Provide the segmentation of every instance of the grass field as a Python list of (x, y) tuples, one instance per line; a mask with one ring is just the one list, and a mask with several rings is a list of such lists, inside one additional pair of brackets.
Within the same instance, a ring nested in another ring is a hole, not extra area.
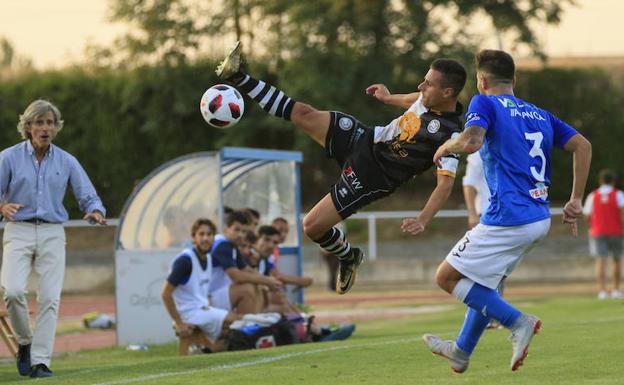
[[(432, 332), (450, 338), (455, 337), (463, 318), (463, 307), (459, 305), (447, 311), (400, 318), (362, 322), (351, 339), (341, 342), (295, 345), (265, 350), (176, 357), (174, 345), (151, 346), (149, 351), (127, 351), (121, 348), (102, 349), (62, 355), (53, 361), (54, 378), (42, 380), (45, 384), (118, 384), (142, 383), (157, 384), (272, 384), (334, 384), (338, 385), (359, 384), (540, 384), (624, 384), (624, 301), (617, 300), (599, 301), (588, 295), (513, 298), (513, 302), (523, 310), (539, 315), (543, 321), (543, 330), (533, 341), (528, 358), (518, 372), (512, 373), (509, 368), (511, 349), (507, 330), (487, 331), (473, 355), (468, 371), (460, 375), (452, 374), (445, 360), (431, 355), (419, 338), (424, 332)], [(19, 383), (32, 380), (18, 377), (13, 363), (0, 364), (0, 384)]]

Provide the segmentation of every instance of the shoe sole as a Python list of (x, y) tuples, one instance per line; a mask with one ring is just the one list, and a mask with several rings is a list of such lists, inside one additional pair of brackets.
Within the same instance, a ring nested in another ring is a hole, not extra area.
[[(520, 366), (521, 366), (528, 355), (528, 350), (530, 342), (529, 343), (525, 348), (522, 355), (513, 365), (511, 370), (514, 371), (518, 370)], [(541, 320), (538, 320), (535, 325), (533, 331), (533, 336), (537, 335), (541, 329), (542, 325), (542, 324)]]
[(222, 76), (223, 72), (229, 63), (233, 54), (240, 49), (241, 43), (240, 41), (237, 41), (234, 46), (228, 53), (224, 59), (220, 64), (215, 71), (216, 74), (218, 78), (222, 78)]
[(340, 285), (336, 285), (336, 292), (341, 295), (347, 293), (351, 289), (354, 284), (356, 280), (359, 269), (359, 266), (362, 264), (364, 255), (362, 254), (359, 262), (355, 267), (354, 272), (352, 273), (350, 278), (345, 288), (343, 289)]
[(460, 374), (465, 372), (467, 370), (468, 366), (465, 367), (461, 369), (457, 369), (453, 367), (450, 363), (450, 358), (440, 353), (433, 352), (430, 347), (429, 347), (427, 338), (423, 335), (422, 339), (427, 347), (431, 352), (432, 355), (444, 358), (449, 362), (449, 366), (450, 370), (454, 373)]

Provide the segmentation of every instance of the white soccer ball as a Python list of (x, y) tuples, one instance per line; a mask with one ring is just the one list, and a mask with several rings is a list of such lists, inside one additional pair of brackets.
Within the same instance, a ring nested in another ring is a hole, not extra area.
[(205, 121), (214, 127), (221, 128), (226, 128), (232, 126), (238, 122), (243, 114), (244, 110), (244, 101), (242, 96), (239, 91), (229, 85), (221, 84), (217, 84), (205, 91), (201, 98), (200, 105), (200, 110)]

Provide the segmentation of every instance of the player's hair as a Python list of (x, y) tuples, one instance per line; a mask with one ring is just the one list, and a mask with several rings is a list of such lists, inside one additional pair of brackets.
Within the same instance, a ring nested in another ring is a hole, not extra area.
[(463, 65), (457, 61), (452, 59), (441, 58), (431, 62), (430, 68), (443, 74), (443, 81), (442, 87), (447, 88), (453, 88), (453, 96), (458, 96), (463, 89), (466, 82), (467, 74)]
[(234, 209), (228, 206), (223, 206), (223, 214), (226, 216), (233, 212), (234, 210)]
[(242, 210), (248, 212), (251, 216), (257, 220), (261, 219), (260, 218), (260, 214), (258, 210), (251, 208), (246, 208)]
[(249, 225), (251, 222), (249, 217), (248, 214), (241, 210), (235, 210), (228, 214), (225, 218), (225, 222), (226, 226), (230, 227), (231, 226), (235, 223), (237, 222), (243, 225)]
[(211, 229), (213, 235), (216, 234), (216, 227), (215, 225), (210, 219), (206, 218), (197, 218), (193, 223), (191, 229), (191, 234), (193, 238), (194, 236), (201, 226), (206, 225)]
[(616, 175), (614, 171), (610, 169), (604, 169), (599, 172), (599, 179), (600, 183), (608, 184), (612, 184), (615, 183), (616, 179)]
[(258, 237), (280, 235), (280, 233), (275, 227), (268, 225), (264, 225), (259, 227), (257, 231), (258, 233)]
[(476, 54), (476, 63), (477, 71), (489, 75), (490, 81), (500, 84), (512, 84), (515, 74), (515, 66), (514, 61), (511, 55), (503, 51), (499, 50), (485, 49)]
[(277, 217), (273, 219), (271, 223), (274, 224), (281, 222), (288, 225), (288, 221), (285, 218), (281, 217)]
[(257, 242), (258, 238), (258, 236), (252, 231), (247, 231), (244, 237), (245, 241), (251, 245), (255, 244)]
[(23, 114), (19, 115), (19, 119), (17, 129), (23, 139), (30, 139), (31, 136), (27, 129), (35, 119), (44, 115), (49, 112), (52, 112), (54, 116), (54, 125), (57, 133), (63, 128), (64, 122), (61, 118), (61, 114), (59, 110), (55, 105), (48, 101), (39, 99), (34, 101), (28, 105)]

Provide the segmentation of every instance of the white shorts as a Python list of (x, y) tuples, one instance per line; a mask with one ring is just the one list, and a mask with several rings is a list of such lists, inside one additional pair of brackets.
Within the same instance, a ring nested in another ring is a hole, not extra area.
[(210, 307), (189, 311), (181, 314), (182, 322), (189, 324), (194, 325), (200, 328), (207, 337), (213, 342), (218, 339), (222, 331), (222, 326), (225, 319), (227, 317), (228, 311), (214, 307)]
[(454, 247), (446, 257), (446, 261), (464, 276), (482, 285), (495, 290), (504, 276), (508, 276), (535, 245), (548, 234), (551, 220), (549, 218), (536, 222), (519, 226), (504, 227), (479, 224), (468, 232)]
[(230, 286), (225, 286), (211, 293), (210, 298), (210, 305), (217, 308), (222, 309), (229, 311), (232, 310), (230, 299)]

